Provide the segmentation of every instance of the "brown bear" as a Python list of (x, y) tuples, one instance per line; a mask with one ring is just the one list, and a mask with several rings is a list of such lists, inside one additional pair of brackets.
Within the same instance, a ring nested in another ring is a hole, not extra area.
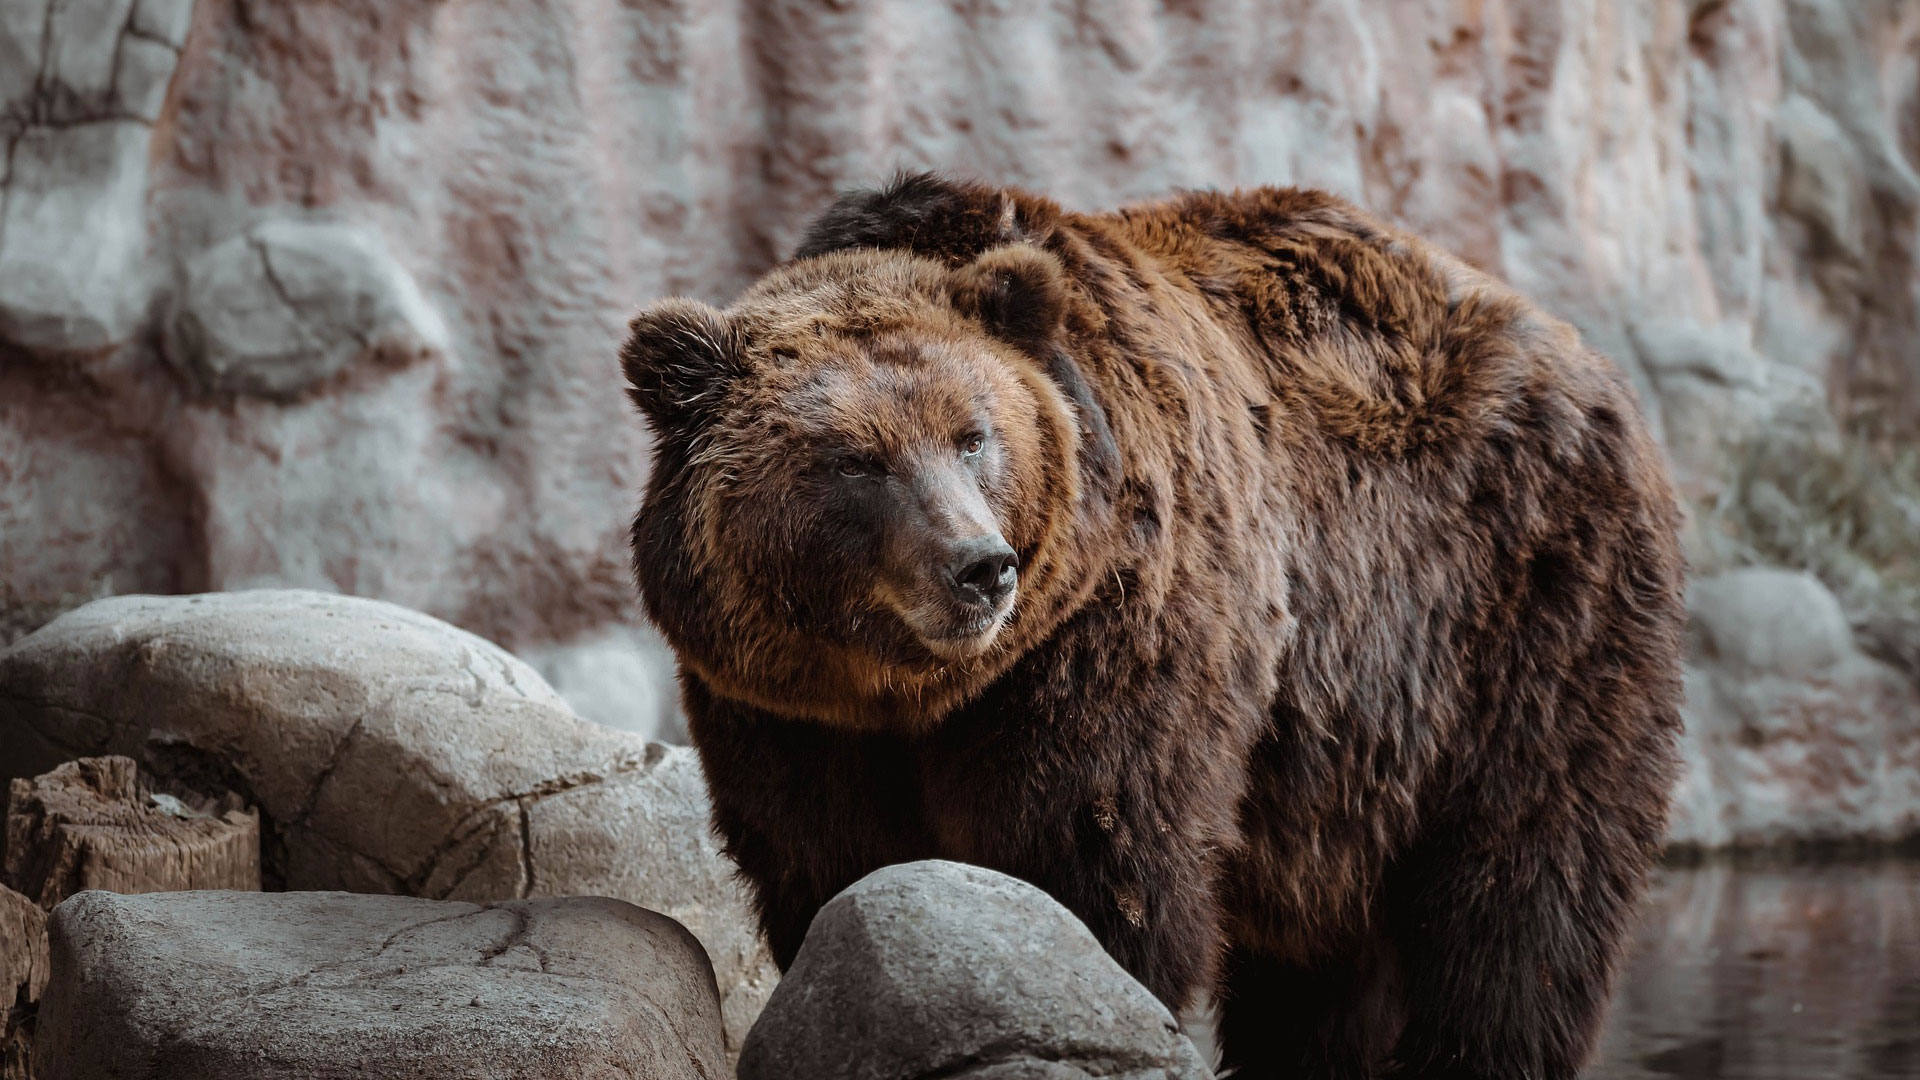
[(688, 725), (711, 787), (715, 827), (752, 888), (776, 962), (790, 964), (817, 909), (843, 887), (886, 863), (937, 857), (990, 867), (1034, 882), (1083, 919), (1117, 960), (1174, 1009), (1214, 994), (1225, 1061), (1243, 1076), (1572, 1077), (1590, 1054), (1637, 895), (1662, 843), (1678, 725), (1682, 569), (1674, 496), (1626, 380), (1569, 329), (1484, 274), (1322, 192), (1288, 189), (1192, 193), (1107, 214), (1072, 213), (1034, 194), (919, 175), (840, 199), (811, 227), (796, 253), (725, 309), (670, 299), (635, 317), (621, 355), (632, 396), (655, 430), (653, 467), (631, 539), (646, 610), (678, 652)]

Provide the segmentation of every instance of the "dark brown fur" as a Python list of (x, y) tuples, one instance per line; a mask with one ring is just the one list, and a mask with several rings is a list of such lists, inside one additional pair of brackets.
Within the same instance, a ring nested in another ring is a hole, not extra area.
[[(1590, 1054), (1631, 909), (1662, 840), (1677, 726), (1681, 562), (1669, 481), (1622, 376), (1575, 335), (1496, 282), (1329, 196), (1302, 190), (1198, 193), (1102, 215), (1072, 214), (1027, 193), (914, 177), (836, 203), (785, 265), (723, 313), (678, 301), (636, 319), (626, 369), (657, 432), (655, 466), (633, 538), (647, 610), (680, 652), (689, 725), (711, 784), (716, 826), (755, 891), (776, 960), (789, 964), (816, 909), (840, 889), (887, 862), (939, 856), (992, 867), (1037, 883), (1081, 917), (1120, 962), (1172, 1007), (1205, 990), (1221, 996), (1225, 1058), (1246, 1076), (1568, 1077)], [(873, 588), (792, 449), (823, 438), (902, 446), (942, 438), (941, 388), (975, 386), (1004, 445), (981, 487), (1021, 561), (1015, 613), (985, 654), (945, 662), (857, 601)], [(881, 362), (926, 386), (878, 397), (860, 374), (850, 401), (827, 392), (839, 372)]]

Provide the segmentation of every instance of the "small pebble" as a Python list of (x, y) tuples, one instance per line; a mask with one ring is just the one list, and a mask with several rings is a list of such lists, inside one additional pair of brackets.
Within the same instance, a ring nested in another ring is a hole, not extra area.
[(482, 1004), (480, 996), (476, 996), (471, 999), (469, 1004), (476, 1007)]

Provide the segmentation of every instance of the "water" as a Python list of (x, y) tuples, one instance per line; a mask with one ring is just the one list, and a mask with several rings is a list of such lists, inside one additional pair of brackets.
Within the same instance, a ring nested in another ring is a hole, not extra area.
[(1720, 864), (1663, 870), (1650, 896), (1598, 1059), (1586, 1075), (1593, 1080), (1866, 1080), (1920, 1077), (1920, 862), (1888, 862), (1747, 867)]
[[(1754, 865), (1719, 864), (1661, 869), (1643, 908), (1638, 932), (1618, 988), (1607, 1034), (1585, 1080), (1920, 1080), (1920, 861)], [(1215, 1060), (1211, 1026), (1203, 1014), (1189, 1019), (1188, 1029), (1206, 1059)]]

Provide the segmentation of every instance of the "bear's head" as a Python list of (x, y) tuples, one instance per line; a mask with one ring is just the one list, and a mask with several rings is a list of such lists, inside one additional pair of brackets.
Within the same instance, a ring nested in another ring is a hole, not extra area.
[(1079, 592), (1071, 518), (1080, 485), (1076, 410), (1053, 373), (1068, 289), (1059, 259), (1034, 245), (994, 247), (959, 267), (904, 251), (850, 250), (797, 260), (771, 273), (724, 311), (690, 300), (666, 300), (634, 318), (621, 355), (630, 393), (654, 429), (654, 466), (633, 533), (636, 571), (649, 614), (675, 648), (684, 668), (712, 691), (779, 714), (868, 729), (922, 730), (997, 676), (1056, 623), (1063, 592)]

